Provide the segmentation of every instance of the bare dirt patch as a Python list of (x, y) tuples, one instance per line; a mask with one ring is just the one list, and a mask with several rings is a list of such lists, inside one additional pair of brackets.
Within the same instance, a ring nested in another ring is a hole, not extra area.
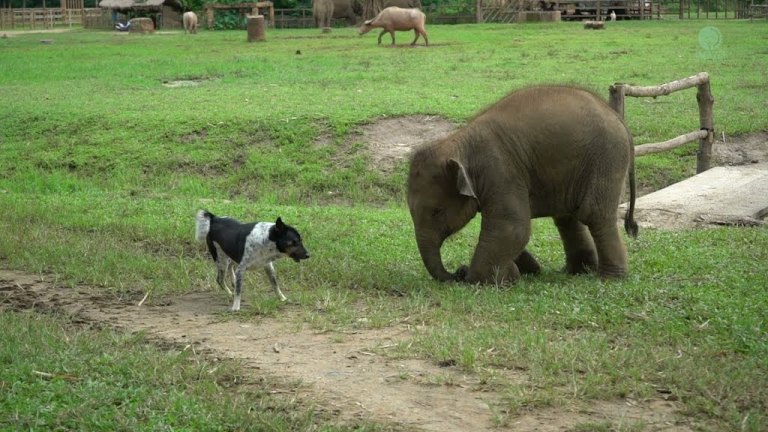
[(768, 163), (768, 132), (759, 132), (740, 136), (730, 137), (724, 134), (720, 135), (713, 146), (713, 154), (712, 165), (729, 166), (763, 163)]
[[(482, 386), (480, 378), (451, 366), (443, 367), (419, 359), (391, 360), (381, 353), (393, 345), (411, 339), (414, 329), (406, 323), (384, 328), (335, 333), (317, 332), (302, 325), (297, 313), (290, 305), (285, 307), (280, 318), (251, 321), (231, 319), (226, 311), (228, 299), (210, 292), (195, 292), (171, 299), (154, 299), (139, 307), (140, 295), (116, 298), (87, 287), (65, 288), (44, 277), (0, 270), (0, 308), (15, 310), (61, 311), (75, 316), (78, 320), (134, 332), (144, 332), (154, 338), (176, 345), (189, 346), (210, 356), (239, 359), (250, 376), (271, 375), (288, 381), (304, 383), (300, 387), (277, 391), (295, 392), (297, 397), (315, 401), (320, 408), (334, 415), (341, 421), (369, 420), (398, 425), (410, 431), (461, 431), (502, 430), (555, 432), (571, 430), (578, 425), (609, 422), (614, 425), (642, 424), (654, 431), (693, 431), (692, 423), (678, 414), (676, 402), (659, 400), (638, 402), (633, 400), (603, 401), (580, 407), (537, 410), (507, 419), (500, 426), (497, 419), (505, 417), (497, 411), (503, 396)], [(510, 380), (523, 382), (527, 379), (522, 372), (501, 371)]]
[(350, 140), (366, 143), (371, 156), (373, 168), (389, 173), (397, 163), (408, 158), (412, 150), (420, 145), (447, 136), (459, 126), (439, 116), (416, 115), (418, 116), (410, 116), (379, 119), (373, 123), (361, 126), (357, 132), (353, 134)]

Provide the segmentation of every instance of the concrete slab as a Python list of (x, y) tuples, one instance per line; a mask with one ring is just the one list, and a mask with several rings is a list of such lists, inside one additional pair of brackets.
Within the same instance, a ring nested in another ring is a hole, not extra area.
[[(768, 214), (768, 163), (748, 165), (716, 167), (678, 183), (640, 198), (636, 201), (636, 211), (635, 218), (641, 227), (660, 228), (682, 228), (705, 224), (740, 225), (760, 225)], [(626, 202), (622, 207), (622, 215), (626, 208)]]

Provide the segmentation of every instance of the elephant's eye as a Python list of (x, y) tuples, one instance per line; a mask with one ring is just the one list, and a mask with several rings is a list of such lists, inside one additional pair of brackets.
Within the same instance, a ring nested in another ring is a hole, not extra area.
[(443, 212), (444, 214), (444, 209), (440, 208), (434, 208), (432, 211), (432, 217), (437, 217), (442, 216)]

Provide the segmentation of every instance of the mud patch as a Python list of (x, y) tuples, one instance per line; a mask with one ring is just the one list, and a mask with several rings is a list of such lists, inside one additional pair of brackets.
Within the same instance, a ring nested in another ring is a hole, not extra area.
[[(644, 425), (646, 430), (691, 431), (689, 421), (679, 415), (676, 403), (669, 401), (624, 401), (598, 402), (581, 409), (549, 409), (532, 411), (512, 418), (500, 410), (503, 395), (488, 389), (477, 376), (462, 371), (450, 365), (443, 367), (418, 359), (395, 360), (387, 358), (386, 351), (412, 338), (415, 328), (403, 323), (380, 329), (358, 330), (338, 333), (318, 332), (303, 326), (297, 306), (285, 306), (279, 318), (248, 321), (223, 317), (229, 300), (220, 295), (207, 292), (198, 292), (139, 306), (142, 295), (115, 297), (87, 287), (65, 288), (48, 279), (22, 273), (0, 270), (0, 310), (17, 310), (60, 311), (74, 316), (78, 321), (98, 326), (108, 326), (130, 332), (144, 332), (152, 339), (177, 345), (194, 347), (197, 351), (216, 358), (233, 358), (242, 361), (244, 373), (256, 379), (267, 375), (304, 384), (297, 390), (299, 398), (315, 401), (322, 410), (333, 414), (341, 421), (371, 420), (387, 424), (398, 424), (410, 431), (477, 431), (489, 429), (544, 432), (570, 430), (585, 424)], [(524, 383), (528, 378), (521, 372), (499, 371), (510, 382)]]
[(712, 165), (728, 166), (732, 166), (761, 163), (768, 162), (768, 132), (759, 132), (738, 136), (730, 137), (723, 133), (717, 137), (712, 150)]
[(365, 142), (370, 154), (373, 168), (389, 173), (401, 161), (407, 159), (413, 149), (420, 145), (446, 136), (456, 129), (457, 125), (439, 116), (416, 115), (390, 118), (384, 118), (370, 124), (362, 126), (354, 133), (350, 139), (355, 142)]

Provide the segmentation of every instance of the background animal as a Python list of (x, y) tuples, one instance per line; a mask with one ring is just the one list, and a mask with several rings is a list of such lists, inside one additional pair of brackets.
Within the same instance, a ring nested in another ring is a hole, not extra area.
[(275, 270), (272, 262), (283, 257), (289, 257), (298, 262), (309, 257), (297, 230), (287, 225), (278, 217), (275, 223), (262, 222), (256, 223), (241, 223), (237, 220), (225, 217), (218, 217), (205, 210), (199, 210), (196, 216), (196, 240), (201, 241), (205, 240), (209, 251), (217, 267), (217, 282), (222, 288), (226, 288), (224, 282), (225, 275), (230, 268), (231, 262), (237, 263), (234, 273), (235, 277), (235, 294), (231, 311), (240, 310), (242, 281), (247, 268), (253, 265), (259, 265), (263, 267), (275, 292), (282, 301), (287, 300), (278, 286)]
[(344, 20), (348, 26), (353, 26), (357, 24), (358, 18), (363, 13), (363, 3), (359, 0), (333, 0), (333, 18), (337, 20)]
[(426, 15), (418, 9), (405, 9), (397, 7), (389, 7), (382, 10), (375, 18), (365, 21), (358, 31), (360, 35), (366, 34), (374, 28), (383, 28), (378, 37), (378, 44), (381, 44), (382, 35), (388, 32), (391, 36), (393, 46), (395, 43), (395, 31), (405, 31), (414, 30), (415, 37), (411, 45), (414, 45), (421, 35), (425, 42), (425, 46), (428, 46), (428, 39), (425, 27)]
[[(626, 250), (616, 225), (616, 213), (628, 172), (630, 183), (630, 204), (625, 217), (625, 228), (630, 235), (637, 235), (637, 225), (633, 219), (635, 195), (634, 150), (630, 134), (622, 119), (599, 97), (583, 89), (563, 86), (541, 86), (513, 92), (480, 113), (464, 127), (447, 137), (417, 149), (411, 158), (407, 192), (407, 198), (419, 251), (426, 268), (435, 279), (486, 283), (518, 280), (521, 273), (537, 273), (540, 268), (534, 257), (525, 250), (531, 233), (531, 218), (550, 216), (554, 219), (565, 249), (567, 272), (572, 274), (595, 270), (603, 277), (621, 277), (627, 272)], [(465, 226), (478, 212), (482, 213), (481, 232), (471, 263), (450, 274), (444, 267), (440, 250), (445, 239)]]
[(198, 22), (198, 17), (193, 11), (189, 11), (184, 13), (182, 17), (183, 25), (185, 32), (185, 34), (188, 33), (196, 34)]
[(316, 26), (323, 29), (331, 27), (332, 20), (334, 12), (334, 0), (313, 0), (313, 17), (314, 17)]

